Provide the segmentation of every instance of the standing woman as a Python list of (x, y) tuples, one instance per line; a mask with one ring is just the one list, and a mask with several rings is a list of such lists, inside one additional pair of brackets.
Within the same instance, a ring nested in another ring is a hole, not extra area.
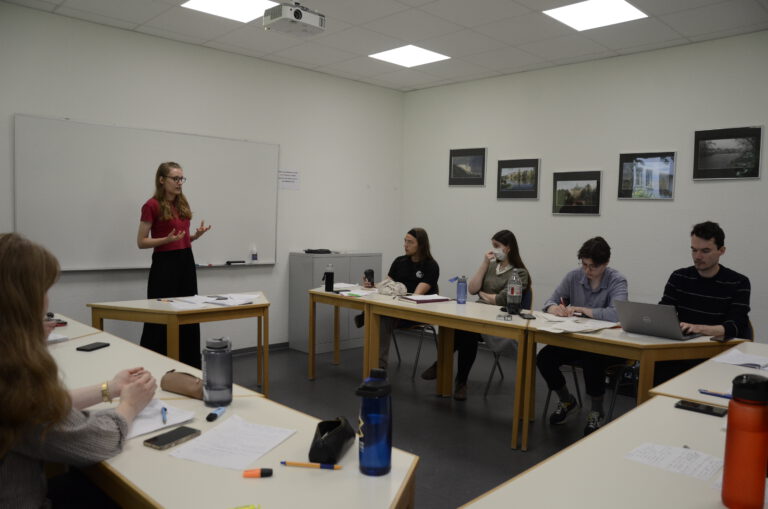
[[(154, 248), (147, 290), (147, 298), (152, 299), (197, 295), (196, 267), (190, 244), (212, 228), (202, 221), (193, 236), (189, 233), (192, 214), (189, 204), (182, 191), (182, 186), (186, 180), (180, 165), (174, 162), (164, 162), (158, 166), (155, 178), (155, 194), (142, 207), (137, 242), (139, 249)], [(201, 364), (199, 324), (180, 325), (179, 342), (180, 361), (199, 368)], [(166, 355), (166, 325), (145, 323), (141, 339), (141, 346)]]
[[(48, 305), (47, 292), (59, 275), (59, 264), (50, 252), (15, 233), (0, 234), (0, 381), (0, 508), (30, 508), (57, 507), (59, 502), (65, 502), (70, 507), (105, 507), (110, 501), (75, 470), (46, 481), (43, 462), (54, 462), (77, 466), (91, 465), (116, 455), (122, 450), (132, 421), (153, 397), (157, 383), (149, 372), (139, 367), (121, 371), (110, 380), (71, 391), (64, 387), (55, 361), (48, 350), (47, 333), (43, 321)], [(112, 409), (86, 412), (82, 409), (119, 396), (120, 403)]]
[[(393, 262), (388, 272), (387, 277), (380, 285), (390, 280), (404, 285), (408, 293), (416, 295), (434, 294), (438, 292), (439, 266), (431, 255), (428, 234), (423, 228), (412, 228), (406, 234), (404, 240), (404, 255), (397, 257)], [(387, 369), (392, 332), (397, 327), (404, 327), (415, 324), (414, 322), (387, 317), (382, 317), (380, 329), (380, 355), (379, 364), (382, 369)]]
[[(531, 291), (530, 275), (521, 258), (515, 234), (508, 230), (502, 230), (493, 235), (491, 241), (492, 249), (484, 254), (481, 264), (468, 283), (468, 293), (479, 296), (479, 302), (491, 305), (506, 306), (506, 285), (511, 276), (516, 272), (521, 281), (524, 294)], [(468, 376), (476, 358), (479, 341), (483, 340), (487, 343), (501, 343), (516, 348), (517, 342), (508, 339), (456, 329), (454, 337), (454, 351), (458, 351), (458, 366), (455, 380), (454, 399), (461, 401), (466, 400)], [(422, 378), (428, 380), (436, 379), (436, 363), (422, 373)]]

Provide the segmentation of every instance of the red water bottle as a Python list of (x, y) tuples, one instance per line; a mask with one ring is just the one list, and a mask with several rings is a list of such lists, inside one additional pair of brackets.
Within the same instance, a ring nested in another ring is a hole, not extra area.
[(757, 375), (746, 374), (737, 376), (733, 381), (732, 399), (729, 405), (723, 473), (722, 498), (724, 505), (731, 509), (759, 509), (763, 507), (764, 501), (768, 460), (768, 378)]

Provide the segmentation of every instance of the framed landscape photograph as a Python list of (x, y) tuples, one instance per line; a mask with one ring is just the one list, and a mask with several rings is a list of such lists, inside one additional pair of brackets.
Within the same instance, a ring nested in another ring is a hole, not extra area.
[(719, 129), (695, 132), (694, 163), (693, 179), (697, 180), (702, 179), (722, 179), (759, 178), (760, 150), (762, 131), (762, 127), (746, 127), (742, 128)]
[(599, 215), (601, 171), (582, 171), (580, 172), (561, 172), (553, 174), (553, 205), (552, 210), (553, 214), (574, 214)]
[(539, 159), (521, 159), (517, 160), (498, 160), (497, 193), (497, 198), (538, 198), (539, 163)]
[(486, 148), (477, 148), (475, 149), (458, 149), (450, 150), (449, 175), (449, 185), (480, 186), (484, 185)]
[(620, 154), (618, 192), (618, 199), (653, 200), (673, 200), (675, 163), (676, 156), (674, 152), (655, 152), (653, 153), (642, 153)]

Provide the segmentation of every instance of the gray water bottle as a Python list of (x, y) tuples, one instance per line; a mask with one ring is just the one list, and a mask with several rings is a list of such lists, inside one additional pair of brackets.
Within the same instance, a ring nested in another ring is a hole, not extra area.
[(519, 314), (520, 312), (522, 297), (522, 282), (515, 269), (512, 269), (512, 273), (507, 282), (506, 294), (507, 312), (509, 314)]
[(232, 371), (232, 360), (231, 343), (227, 337), (208, 339), (202, 357), (203, 387), (203, 397), (205, 405), (209, 407), (220, 407), (229, 405), (232, 400), (232, 386), (233, 382)]

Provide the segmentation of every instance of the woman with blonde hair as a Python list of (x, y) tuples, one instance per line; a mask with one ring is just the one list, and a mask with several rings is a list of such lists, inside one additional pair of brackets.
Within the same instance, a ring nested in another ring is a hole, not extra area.
[[(153, 248), (152, 263), (148, 277), (147, 298), (152, 299), (196, 295), (198, 290), (195, 263), (190, 244), (211, 229), (203, 220), (193, 235), (190, 235), (190, 222), (192, 214), (188, 201), (182, 191), (186, 178), (180, 165), (174, 162), (165, 162), (160, 164), (156, 172), (154, 194), (142, 207), (137, 242), (139, 249)], [(194, 367), (201, 367), (199, 323), (180, 326), (179, 335), (179, 360)], [(166, 325), (145, 323), (141, 339), (141, 345), (164, 355), (167, 351)]]
[[(47, 334), (43, 322), (48, 303), (47, 292), (59, 275), (59, 264), (50, 252), (15, 233), (0, 234), (0, 376), (0, 507), (29, 508), (48, 507), (46, 479), (43, 470), (43, 462), (50, 461), (81, 466), (95, 463), (113, 456), (121, 451), (131, 422), (152, 398), (156, 388), (155, 378), (141, 367), (121, 371), (111, 380), (89, 387), (68, 391), (61, 382), (56, 363), (48, 351)], [(121, 397), (116, 408), (97, 412), (87, 412), (82, 409), (113, 397)]]

